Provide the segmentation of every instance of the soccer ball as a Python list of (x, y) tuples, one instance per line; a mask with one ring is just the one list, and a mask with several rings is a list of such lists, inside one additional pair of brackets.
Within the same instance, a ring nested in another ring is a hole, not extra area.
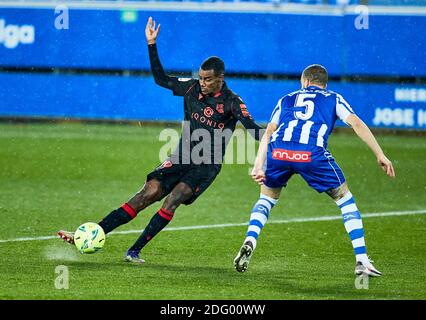
[(75, 232), (74, 237), (74, 242), (77, 249), (82, 253), (94, 253), (100, 250), (104, 246), (105, 240), (105, 235), (104, 231), (101, 226), (95, 223), (91, 222), (87, 222), (79, 226)]

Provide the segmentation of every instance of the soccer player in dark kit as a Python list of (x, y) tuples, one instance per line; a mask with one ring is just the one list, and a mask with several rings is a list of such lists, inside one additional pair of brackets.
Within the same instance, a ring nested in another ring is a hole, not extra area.
[[(182, 204), (189, 205), (209, 187), (221, 170), (221, 165), (226, 147), (238, 121), (259, 141), (263, 132), (262, 128), (254, 122), (241, 98), (229, 89), (224, 80), (225, 65), (219, 57), (210, 57), (203, 62), (199, 69), (199, 79), (184, 79), (168, 76), (164, 71), (157, 52), (156, 41), (160, 28), (150, 16), (145, 29), (152, 72), (156, 83), (165, 88), (172, 90), (174, 95), (184, 97), (184, 122), (182, 134), (178, 146), (171, 156), (152, 172), (148, 174), (144, 186), (127, 202), (117, 209), (108, 214), (99, 224), (106, 234), (136, 217), (138, 213), (153, 203), (166, 197), (161, 209), (154, 215), (138, 239), (127, 251), (125, 255), (125, 261), (140, 263), (145, 261), (138, 256), (143, 247), (170, 222), (177, 208)], [(74, 243), (74, 233), (62, 230), (57, 233), (61, 238), (70, 243)]]

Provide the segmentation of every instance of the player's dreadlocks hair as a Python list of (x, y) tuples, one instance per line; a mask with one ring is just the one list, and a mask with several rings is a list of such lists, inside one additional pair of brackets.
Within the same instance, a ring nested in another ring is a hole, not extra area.
[(305, 68), (305, 69), (302, 74), (303, 78), (308, 80), (312, 83), (318, 84), (322, 86), (326, 86), (328, 82), (328, 74), (326, 68), (318, 64), (314, 64)]
[(212, 56), (208, 58), (202, 63), (201, 68), (203, 70), (213, 70), (215, 75), (215, 76), (219, 76), (225, 73), (225, 67), (224, 63), (219, 57), (215, 56)]

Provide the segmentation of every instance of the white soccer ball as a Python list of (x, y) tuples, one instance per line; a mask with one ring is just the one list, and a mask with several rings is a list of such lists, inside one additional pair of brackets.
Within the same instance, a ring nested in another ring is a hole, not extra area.
[(91, 222), (87, 222), (79, 226), (75, 232), (74, 237), (74, 243), (77, 249), (82, 253), (94, 253), (100, 250), (104, 246), (105, 240), (105, 235), (104, 231), (101, 226), (95, 223)]

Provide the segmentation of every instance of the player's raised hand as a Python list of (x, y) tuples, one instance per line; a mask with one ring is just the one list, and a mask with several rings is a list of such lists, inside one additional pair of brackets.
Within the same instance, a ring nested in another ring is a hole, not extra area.
[(395, 172), (391, 161), (383, 154), (380, 154), (377, 159), (378, 163), (386, 173), (388, 176), (394, 178), (395, 176)]
[(253, 168), (251, 175), (254, 181), (256, 182), (260, 185), (262, 185), (265, 179), (265, 172), (261, 169)]
[(156, 39), (159, 33), (160, 29), (160, 25), (159, 23), (156, 29), (156, 22), (151, 18), (153, 17), (149, 17), (149, 18), (146, 25), (145, 32), (146, 37), (148, 44), (154, 44), (156, 43)]

